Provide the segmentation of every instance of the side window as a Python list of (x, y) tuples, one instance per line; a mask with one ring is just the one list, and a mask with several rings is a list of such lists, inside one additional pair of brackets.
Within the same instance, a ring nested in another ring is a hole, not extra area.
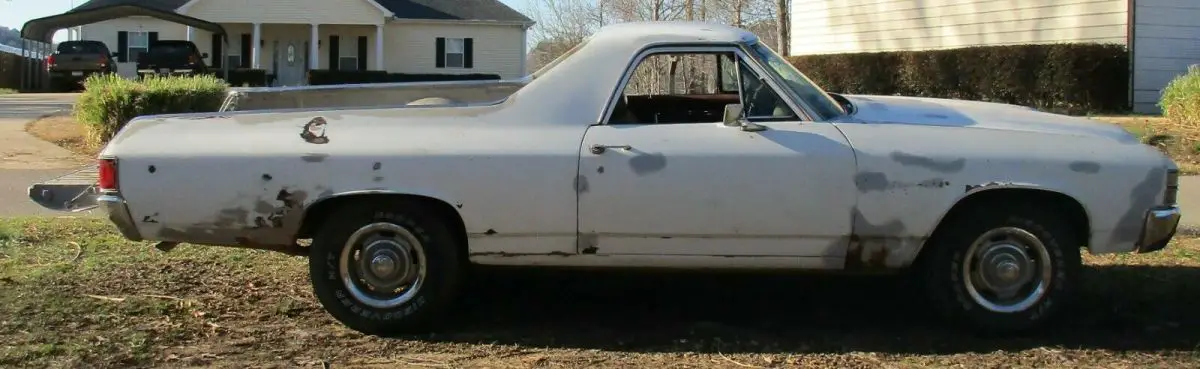
[(732, 52), (664, 52), (649, 55), (641, 60), (633, 69), (615, 102), (608, 120), (607, 124), (664, 124), (709, 123), (722, 121), (726, 105), (741, 103), (749, 120), (789, 117), (795, 117), (782, 99)]

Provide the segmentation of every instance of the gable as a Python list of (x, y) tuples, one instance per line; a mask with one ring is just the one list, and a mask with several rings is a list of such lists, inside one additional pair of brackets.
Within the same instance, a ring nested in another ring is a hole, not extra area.
[(240, 23), (353, 24), (375, 25), (384, 23), (385, 11), (370, 0), (335, 1), (319, 0), (262, 1), (257, 0), (192, 0), (180, 8), (180, 12), (190, 16), (215, 22)]
[(381, 5), (394, 13), (396, 18), (407, 19), (453, 20), (477, 20), (526, 23), (533, 21), (528, 17), (497, 0), (375, 0)]

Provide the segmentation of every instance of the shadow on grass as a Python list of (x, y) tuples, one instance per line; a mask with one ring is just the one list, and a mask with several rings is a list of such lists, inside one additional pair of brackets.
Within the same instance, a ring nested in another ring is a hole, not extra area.
[(1200, 315), (1195, 310), (1200, 304), (1200, 268), (1144, 267), (1102, 267), (1085, 269), (1085, 290), (1077, 307), (1069, 311), (1053, 329), (1020, 337), (982, 337), (948, 326), (928, 310), (918, 292), (901, 278), (713, 273), (480, 269), (459, 299), (461, 307), (447, 317), (452, 322), (432, 336), (408, 337), (442, 342), (515, 344), (544, 347), (652, 352), (689, 351), (735, 353), (837, 353), (855, 351), (918, 354), (945, 354), (1060, 346), (1064, 348), (1141, 351), (1194, 350), (1200, 342)]

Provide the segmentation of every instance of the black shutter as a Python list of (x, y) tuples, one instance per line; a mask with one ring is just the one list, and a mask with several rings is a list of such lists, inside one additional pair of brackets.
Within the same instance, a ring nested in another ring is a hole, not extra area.
[(367, 70), (367, 42), (368, 38), (365, 36), (358, 36), (357, 41), (357, 55), (358, 69), (363, 71)]
[(340, 41), (339, 36), (335, 35), (330, 35), (329, 40), (329, 70), (339, 70), (340, 45)]
[(247, 33), (243, 33), (241, 36), (241, 43), (240, 47), (241, 53), (240, 58), (240, 62), (238, 67), (243, 68), (249, 68), (250, 66), (252, 42), (251, 39), (251, 34)]
[(149, 32), (148, 41), (147, 46), (150, 47), (154, 46), (157, 43), (158, 39), (158, 32)]
[(464, 60), (463, 64), (464, 68), (473, 68), (473, 38), (464, 38)]
[(212, 39), (211, 48), (212, 51), (210, 57), (211, 57), (211, 61), (210, 65), (215, 68), (220, 68), (223, 62), (222, 49), (222, 35), (218, 34), (213, 34), (211, 38)]
[(439, 37), (436, 40), (436, 48), (435, 68), (445, 68), (445, 38)]
[(118, 31), (117, 40), (118, 58), (118, 62), (127, 62), (129, 56), (127, 55), (128, 51), (128, 31)]

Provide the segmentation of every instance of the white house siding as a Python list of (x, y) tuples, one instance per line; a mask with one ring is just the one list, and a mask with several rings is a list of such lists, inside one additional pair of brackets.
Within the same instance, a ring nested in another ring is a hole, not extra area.
[[(1087, 42), (1126, 43), (1128, 16), (1128, 0), (793, 0), (790, 52), (794, 55), (954, 48), (981, 45), (1001, 45), (1034, 43)], [(1195, 0), (1176, 0), (1182, 2)]]
[[(523, 47), (525, 34), (520, 25), (480, 25), (456, 23), (437, 24), (420, 22), (406, 23), (397, 22), (388, 24), (385, 30), (385, 61), (389, 71), (399, 73), (460, 74), (482, 73), (489, 74), (498, 74), (503, 78), (519, 78), (524, 74), (521, 65), (526, 53)], [(436, 68), (436, 41), (437, 37), (456, 38), (473, 38), (473, 68)]]
[(181, 13), (197, 18), (221, 22), (240, 23), (285, 23), (304, 24), (319, 23), (342, 24), (381, 24), (384, 20), (382, 11), (367, 0), (338, 0), (271, 1), (249, 0), (198, 0), (189, 7), (182, 9)]
[(1200, 0), (1136, 0), (1134, 14), (1135, 23), (1134, 36), (1134, 110), (1143, 113), (1153, 113), (1160, 112), (1157, 102), (1161, 95), (1161, 91), (1175, 76), (1185, 73), (1189, 65), (1200, 64)]
[[(82, 39), (104, 42), (113, 52), (126, 52), (118, 49), (118, 32), (122, 31), (133, 32), (158, 32), (159, 40), (176, 39), (185, 39), (187, 26), (150, 17), (136, 16), (108, 20), (81, 26), (82, 32)], [(117, 63), (118, 73), (128, 78), (136, 77), (136, 62), (130, 54), (125, 62)]]

